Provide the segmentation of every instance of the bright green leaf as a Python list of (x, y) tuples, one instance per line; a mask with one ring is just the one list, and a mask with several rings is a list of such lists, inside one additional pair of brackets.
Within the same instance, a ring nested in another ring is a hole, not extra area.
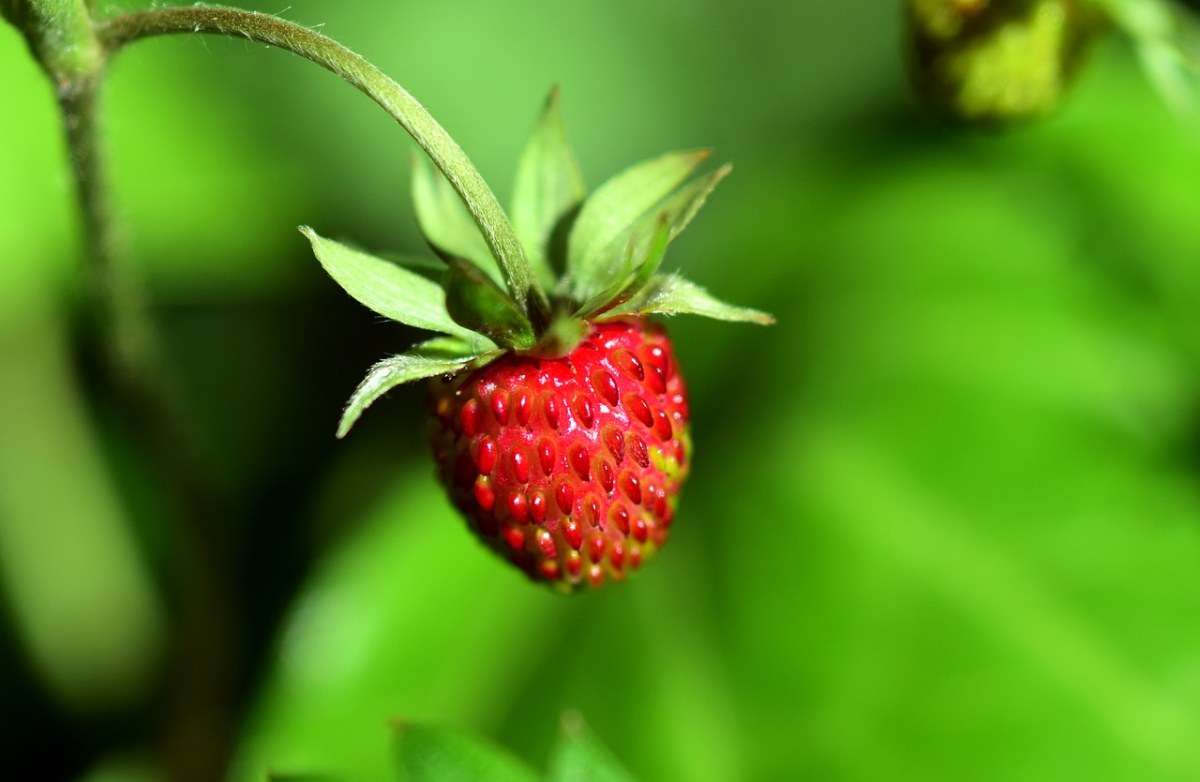
[(424, 156), (414, 153), (411, 157), (412, 169), (411, 194), (420, 229), (431, 246), (444, 257), (457, 257), (465, 259), (484, 270), (498, 283), (502, 282), (500, 271), (481, 233), (447, 179), (430, 165)]
[(586, 725), (577, 713), (571, 712), (563, 716), (561, 735), (551, 757), (547, 778), (547, 782), (633, 782), (633, 777), (617, 760)]
[(498, 344), (514, 349), (526, 349), (534, 344), (535, 338), (531, 323), (510, 296), (477, 268), (467, 262), (452, 257), (447, 260), (450, 266), (445, 278), (446, 307), (451, 316), (462, 326), (489, 337)]
[(642, 292), (628, 302), (605, 313), (602, 320), (625, 315), (661, 314), (665, 315), (692, 314), (727, 321), (752, 322), (767, 325), (775, 322), (770, 315), (753, 309), (737, 307), (717, 300), (699, 286), (675, 275), (666, 275), (653, 278)]
[(345, 436), (366, 408), (388, 391), (398, 385), (443, 374), (455, 373), (467, 367), (477, 360), (495, 355), (495, 352), (477, 354), (469, 356), (447, 357), (442, 350), (444, 346), (440, 341), (436, 341), (427, 353), (421, 345), (406, 353), (383, 359), (375, 364), (351, 396), (338, 426), (337, 437), (341, 438)]
[(636, 165), (615, 176), (600, 187), (584, 203), (568, 239), (567, 283), (570, 295), (578, 301), (587, 301), (611, 282), (624, 258), (624, 247), (630, 233), (647, 214), (653, 214), (657, 206), (710, 154), (702, 150), (667, 154)]
[(394, 264), (322, 237), (305, 225), (300, 230), (311, 242), (316, 256), (326, 271), (351, 297), (378, 314), (407, 325), (478, 341), (478, 336), (454, 322), (444, 307), (444, 292), (436, 283)]
[(538, 777), (534, 771), (501, 749), (475, 737), (449, 729), (417, 724), (400, 726), (397, 731), (397, 760), (402, 782), (535, 782)]
[(559, 108), (559, 92), (556, 86), (550, 93), (538, 122), (518, 164), (511, 209), (513, 226), (539, 279), (548, 287), (553, 284), (554, 278), (548, 244), (556, 226), (582, 202), (586, 194), (586, 189), (578, 163), (568, 143)]

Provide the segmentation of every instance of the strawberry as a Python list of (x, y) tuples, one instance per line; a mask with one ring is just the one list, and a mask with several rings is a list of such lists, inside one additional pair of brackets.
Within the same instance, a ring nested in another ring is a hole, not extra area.
[(477, 534), (531, 576), (572, 586), (585, 578), (594, 586), (638, 568), (666, 539), (680, 487), (687, 473), (689, 449), (686, 391), (663, 328), (649, 321), (637, 319), (596, 325), (570, 354), (553, 360), (511, 354), (480, 369), (432, 384), (433, 415), (431, 428), (434, 453), (453, 501), (470, 520)]
[(584, 584), (598, 586), (640, 567), (666, 540), (691, 456), (686, 389), (664, 328), (648, 316), (690, 313), (734, 321), (772, 323), (765, 313), (724, 304), (682, 277), (658, 271), (668, 245), (686, 226), (730, 167), (687, 179), (709, 155), (703, 151), (666, 154), (630, 168), (587, 195), (558, 113), (557, 93), (552, 93), (519, 164), (509, 220), (475, 172), (436, 158), (441, 175), (415, 156), (413, 194), (420, 229), (441, 261), (440, 268), (423, 259), (384, 260), (326, 239), (303, 227), (323, 267), (350, 295), (382, 316), (441, 334), (374, 365), (351, 397), (337, 431), (342, 438), (369, 405), (397, 384), (429, 378), (431, 408), (429, 437), (442, 482), (478, 537), (532, 578), (569, 592)]

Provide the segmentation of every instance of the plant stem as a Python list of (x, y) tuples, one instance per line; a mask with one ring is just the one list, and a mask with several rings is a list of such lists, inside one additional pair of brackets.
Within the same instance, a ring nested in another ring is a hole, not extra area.
[(378, 103), (411, 135), (443, 173), (463, 201), (501, 267), (509, 292), (535, 322), (545, 322), (550, 307), (509, 221), (492, 192), (459, 145), (412, 95), (364, 58), (323, 34), (270, 15), (219, 6), (200, 5), (174, 8), (156, 8), (117, 16), (99, 26), (96, 34), (110, 53), (133, 41), (153, 36), (180, 33), (203, 33), (242, 37), (290, 51), (335, 73)]
[(111, 370), (125, 382), (142, 373), (146, 351), (145, 336), (149, 331), (142, 325), (137, 291), (118, 263), (122, 255), (111, 218), (106, 173), (96, 125), (98, 94), (105, 72), (108, 57), (94, 30), (89, 11), (82, 0), (25, 0), (14, 5), (15, 16), (36, 59), (53, 83), (63, 119), (75, 188), (83, 224), (88, 292)]
[(60, 90), (59, 99), (67, 140), (76, 195), (83, 227), (87, 296), (109, 369), (118, 384), (123, 386), (140, 385), (152, 371), (154, 347), (143, 304), (141, 288), (125, 264), (127, 255), (111, 214), (107, 170), (100, 142), (98, 107), (101, 75), (75, 82), (70, 89)]
[(112, 216), (100, 121), (100, 95), (109, 53), (97, 36), (89, 0), (16, 0), (5, 5), (6, 15), (24, 34), (31, 51), (53, 84), (60, 107), (83, 231), (88, 319), (85, 337), (98, 343), (117, 399), (176, 501), (177, 539), (182, 561), (176, 585), (181, 601), (171, 658), (169, 708), (163, 729), (167, 777), (176, 781), (217, 779), (223, 772), (231, 740), (236, 677), (235, 644), (236, 610), (228, 582), (228, 547), (214, 522), (219, 518), (201, 468), (184, 435), (158, 362), (158, 351), (139, 288), (123, 262), (127, 256)]

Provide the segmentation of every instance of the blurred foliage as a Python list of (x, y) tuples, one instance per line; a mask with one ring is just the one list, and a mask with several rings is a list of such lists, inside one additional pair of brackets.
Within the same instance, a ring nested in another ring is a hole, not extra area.
[(908, 6), (912, 41), (914, 83), (926, 102), (947, 116), (969, 122), (1007, 122), (1035, 118), (1057, 107), (1077, 67), (1090, 37), (1098, 31), (1099, 23), (1089, 18), (1091, 7), (1076, 0), (1012, 0), (1003, 3), (984, 0), (911, 0)]
[[(771, 330), (673, 319), (677, 349), (692, 389), (696, 460), (669, 546), (634, 582), (567, 600), (531, 586), (476, 544), (436, 487), (420, 433), (422, 392), (398, 388), (341, 443), (332, 438), (342, 402), (374, 358), (409, 347), (416, 333), (381, 323), (326, 280), (296, 225), (383, 251), (419, 252), (403, 132), (360, 95), (296, 58), (237, 41), (170, 39), (137, 44), (114, 62), (106, 109), (119, 216), (146, 282), (189, 433), (216, 492), (229, 559), (216, 574), (237, 598), (233, 779), (332, 771), (370, 780), (392, 774), (394, 720), (441, 724), (484, 735), (536, 768), (549, 756), (560, 713), (575, 707), (636, 778), (704, 780), (1192, 780), (1200, 775), (1200, 220), (1200, 138), (1193, 120), (1170, 117), (1121, 42), (1099, 44), (1057, 114), (1008, 134), (963, 132), (937, 124), (918, 111), (905, 80), (902, 7), (882, 14), (878, 2), (770, 3), (343, 3), (296, 0), (286, 13), (364, 52), (423, 101), (461, 143), (504, 200), (517, 154), (548, 87), (562, 84), (564, 113), (589, 184), (663, 149), (713, 145), (736, 169), (667, 260), (721, 296), (775, 313)], [(0, 25), (0, 235), (6, 246), (0, 273), (0, 758), (43, 779), (156, 779), (169, 678), (162, 665), (181, 600), (170, 500), (73, 333), (78, 254), (74, 213), (52, 96), (13, 30)]]

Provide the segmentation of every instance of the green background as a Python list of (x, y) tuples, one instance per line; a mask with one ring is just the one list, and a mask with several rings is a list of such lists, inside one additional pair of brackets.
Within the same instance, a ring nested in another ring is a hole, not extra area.
[[(408, 194), (408, 137), (362, 95), (300, 59), (250, 42), (175, 38), (141, 42), (116, 58), (105, 111), (118, 215), (146, 290), (202, 476), (220, 498), (212, 521), (228, 547), (215, 571), (237, 609), (230, 667), (236, 708), (224, 722), (236, 748), (231, 778), (260, 778), (267, 770), (387, 778), (394, 720), (429, 721), (477, 732), (541, 767), (566, 709), (576, 708), (632, 773), (644, 780), (1196, 780), (1200, 775), (1200, 141), (1196, 121), (1170, 117), (1120, 41), (1098, 46), (1063, 109), (1043, 122), (1002, 132), (963, 131), (926, 118), (907, 89), (900, 5), (867, 0), (814, 2), (348, 3), (293, 0), (285, 17), (320, 29), (370, 58), (424, 101), (505, 200), (518, 154), (546, 91), (560, 84), (566, 121), (589, 184), (661, 151), (709, 145), (736, 168), (666, 260), (727, 300), (775, 313), (772, 329), (681, 319), (670, 324), (691, 392), (696, 455), (669, 546), (633, 582), (567, 599), (531, 585), (475, 542), (436, 486), (422, 437), (423, 391), (401, 388), (370, 410), (346, 441), (332, 438), (342, 403), (372, 360), (408, 347), (419, 335), (361, 309), (324, 276), (296, 225), (380, 251), (421, 249)], [(171, 498), (79, 348), (72, 294), (79, 288), (78, 231), (52, 94), (11, 27), (0, 29), (0, 759), (49, 779), (156, 779), (173, 652), (211, 639), (175, 636), (185, 546), (170, 519)]]

